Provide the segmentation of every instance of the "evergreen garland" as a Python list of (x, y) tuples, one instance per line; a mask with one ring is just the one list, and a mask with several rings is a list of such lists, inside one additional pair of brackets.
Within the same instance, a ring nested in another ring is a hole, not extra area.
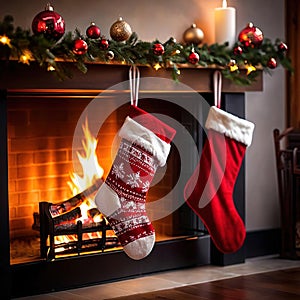
[[(255, 79), (258, 74), (258, 70), (263, 70), (271, 73), (271, 69), (268, 65), (268, 61), (272, 58), (276, 59), (277, 66), (281, 64), (288, 71), (293, 72), (291, 62), (286, 53), (279, 46), (282, 42), (278, 39), (273, 43), (269, 38), (264, 38), (262, 45), (256, 48), (248, 47), (244, 47), (238, 40), (231, 49), (227, 44), (214, 44), (210, 45), (204, 44), (200, 46), (194, 45), (187, 45), (178, 43), (173, 37), (163, 43), (157, 40), (149, 42), (139, 40), (137, 35), (134, 31), (126, 42), (119, 42), (112, 40), (108, 40), (109, 47), (103, 50), (100, 46), (100, 39), (92, 39), (84, 35), (77, 29), (73, 32), (67, 32), (58, 42), (44, 37), (44, 35), (34, 35), (29, 30), (25, 30), (19, 27), (14, 28), (12, 16), (5, 16), (2, 22), (0, 22), (0, 60), (17, 60), (28, 64), (32, 61), (37, 61), (40, 66), (45, 69), (55, 71), (61, 80), (67, 77), (72, 77), (72, 75), (63, 62), (73, 62), (80, 71), (84, 73), (88, 72), (87, 62), (94, 62), (107, 63), (112, 62), (133, 65), (141, 65), (153, 67), (158, 66), (164, 68), (172, 68), (172, 75), (175, 80), (180, 80), (180, 68), (189, 67), (206, 67), (219, 68), (224, 76), (239, 85), (250, 85)], [(75, 40), (81, 38), (88, 44), (88, 52), (82, 55), (76, 55), (73, 51), (73, 45)], [(155, 55), (152, 50), (155, 43), (161, 43), (164, 47), (164, 53), (161, 55)], [(189, 62), (189, 56), (192, 51), (197, 52), (200, 58), (198, 62), (194, 65)], [(233, 50), (240, 45), (242, 49), (241, 53), (237, 53)], [(242, 70), (247, 70), (247, 76), (242, 76)], [(113, 53), (113, 59), (108, 56), (108, 52)]]

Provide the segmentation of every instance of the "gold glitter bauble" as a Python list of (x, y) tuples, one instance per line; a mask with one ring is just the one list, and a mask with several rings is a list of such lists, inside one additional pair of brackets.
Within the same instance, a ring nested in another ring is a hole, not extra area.
[(198, 45), (202, 43), (204, 36), (204, 35), (203, 31), (199, 28), (197, 28), (196, 24), (192, 24), (192, 26), (185, 31), (183, 35), (184, 42), (188, 44), (191, 44)]
[(120, 17), (115, 23), (113, 23), (110, 29), (110, 35), (112, 39), (119, 42), (128, 40), (132, 33), (131, 26)]

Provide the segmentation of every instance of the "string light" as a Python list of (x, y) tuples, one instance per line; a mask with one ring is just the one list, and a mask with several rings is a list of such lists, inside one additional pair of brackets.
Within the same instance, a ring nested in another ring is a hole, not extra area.
[(158, 63), (156, 63), (153, 67), (156, 71), (160, 69), (161, 67), (162, 66)]
[(21, 62), (21, 63), (29, 65), (30, 64), (30, 60), (34, 59), (32, 57), (32, 56), (31, 52), (28, 50), (24, 50), (22, 54), (21, 54), (19, 58), (19, 62)]
[(47, 71), (51, 71), (49, 72), (55, 71), (55, 67), (54, 66), (49, 64), (47, 68)]
[(0, 36), (0, 42), (4, 45), (9, 45), (7, 46), (12, 47), (10, 43), (11, 41), (8, 37), (4, 35), (5, 36)]

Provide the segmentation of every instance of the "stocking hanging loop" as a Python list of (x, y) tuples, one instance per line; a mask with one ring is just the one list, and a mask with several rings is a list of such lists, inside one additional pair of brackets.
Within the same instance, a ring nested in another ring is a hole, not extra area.
[(131, 105), (138, 107), (138, 98), (139, 88), (140, 76), (140, 72), (137, 66), (133, 65), (132, 65), (129, 70), (129, 79), (130, 87)]
[(214, 105), (219, 108), (221, 108), (221, 100), (222, 82), (222, 75), (220, 71), (216, 70), (214, 73), (213, 78), (214, 98)]

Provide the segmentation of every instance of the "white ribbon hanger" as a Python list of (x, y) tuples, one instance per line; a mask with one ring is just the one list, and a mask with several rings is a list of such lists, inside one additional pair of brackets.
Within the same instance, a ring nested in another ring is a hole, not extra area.
[(222, 76), (221, 72), (217, 70), (218, 71), (215, 71), (213, 76), (214, 94), (214, 105), (219, 108), (221, 108), (221, 100), (222, 82)]
[(129, 75), (130, 91), (131, 101), (131, 105), (136, 106), (138, 106), (138, 96), (139, 90), (140, 76), (140, 72), (137, 66), (133, 65), (132, 65), (129, 70)]

